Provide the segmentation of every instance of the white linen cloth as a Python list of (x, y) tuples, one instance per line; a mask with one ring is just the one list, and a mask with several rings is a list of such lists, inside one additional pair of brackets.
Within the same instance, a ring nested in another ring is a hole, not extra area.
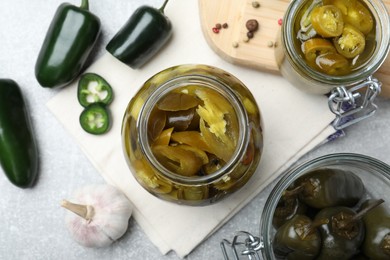
[[(215, 54), (206, 43), (201, 30), (198, 14), (198, 4), (196, 0), (170, 1), (165, 13), (171, 19), (174, 29), (174, 36), (165, 48), (141, 69), (133, 70), (106, 53), (86, 70), (104, 77), (113, 87), (115, 96), (114, 101), (110, 106), (113, 122), (111, 130), (103, 136), (94, 136), (83, 131), (79, 124), (79, 118), (82, 108), (77, 99), (77, 81), (62, 90), (48, 102), (47, 106), (73, 137), (105, 180), (123, 191), (135, 206), (133, 217), (143, 229), (147, 235), (163, 254), (173, 249), (181, 258), (186, 255), (230, 218), (289, 166), (308, 151), (325, 140), (334, 130), (329, 125), (334, 117), (328, 108), (326, 97), (306, 94), (296, 89), (280, 76), (233, 65), (225, 61)], [(245, 187), (226, 199), (214, 205), (202, 207), (181, 206), (159, 200), (142, 189), (133, 177), (125, 161), (121, 144), (121, 121), (126, 107), (131, 98), (146, 80), (163, 69), (176, 65), (189, 64), (206, 64), (218, 67), (231, 73), (240, 79), (251, 91), (256, 99), (261, 110), (264, 124), (264, 150), (259, 168), (251, 180)]]

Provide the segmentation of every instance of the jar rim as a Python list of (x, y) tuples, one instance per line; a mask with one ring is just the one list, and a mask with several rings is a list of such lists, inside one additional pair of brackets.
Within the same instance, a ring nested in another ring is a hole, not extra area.
[(349, 164), (364, 164), (372, 167), (377, 170), (382, 176), (390, 182), (390, 165), (372, 157), (366, 155), (354, 153), (334, 153), (321, 156), (304, 162), (289, 169), (284, 175), (276, 184), (270, 194), (265, 204), (261, 218), (260, 229), (261, 239), (264, 245), (262, 253), (266, 259), (274, 259), (270, 242), (272, 239), (270, 232), (272, 225), (272, 219), (274, 211), (282, 193), (285, 190), (291, 185), (294, 180), (311, 170), (321, 167)]
[[(384, 62), (390, 50), (390, 40), (388, 36), (390, 33), (390, 19), (386, 7), (382, 1), (378, 0), (362, 0), (368, 7), (374, 16), (376, 27), (376, 36), (377, 40), (375, 48), (371, 57), (366, 63), (366, 66), (362, 66), (353, 72), (346, 75), (338, 76), (330, 76), (315, 70), (311, 67), (302, 59), (298, 58), (300, 55), (294, 45), (293, 32), (293, 28), (295, 23), (293, 19), (295, 19), (294, 14), (298, 13), (305, 3), (311, 0), (297, 0), (290, 3), (285, 14), (284, 21), (290, 21), (282, 23), (281, 34), (282, 44), (284, 45), (286, 52), (286, 56), (289, 62), (300, 75), (304, 77), (313, 79), (327, 85), (339, 85), (350, 86), (361, 82), (365, 80), (376, 72)], [(320, 2), (322, 0), (312, 0)]]
[[(249, 120), (243, 104), (237, 95), (229, 87), (225, 82), (219, 81), (215, 78), (211, 76), (201, 75), (191, 71), (191, 73), (174, 77), (163, 82), (145, 101), (140, 111), (140, 115), (137, 120), (137, 126), (139, 134), (141, 152), (145, 155), (151, 166), (155, 168), (163, 176), (171, 181), (181, 184), (188, 185), (207, 183), (219, 180), (238, 163), (245, 152), (245, 149), (249, 142), (248, 125)], [(189, 85), (195, 84), (200, 84), (206, 87), (210, 87), (229, 100), (229, 103), (233, 105), (239, 124), (239, 137), (237, 142), (237, 146), (230, 160), (223, 167), (211, 174), (203, 176), (192, 177), (182, 176), (172, 172), (165, 168), (154, 156), (149, 143), (146, 130), (149, 116), (159, 99), (172, 90)], [(223, 87), (224, 94), (218, 89)], [(152, 78), (148, 80), (153, 80), (153, 76)]]

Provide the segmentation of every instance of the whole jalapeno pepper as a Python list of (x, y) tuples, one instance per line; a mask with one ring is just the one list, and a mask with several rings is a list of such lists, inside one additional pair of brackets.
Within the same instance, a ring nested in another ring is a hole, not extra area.
[(8, 79), (0, 79), (0, 164), (9, 180), (15, 185), (21, 188), (31, 187), (34, 183), (38, 174), (38, 151), (32, 128), (31, 123), (19, 85), (15, 81)]
[(322, 242), (321, 251), (317, 259), (336, 259), (341, 260), (346, 259), (350, 259), (354, 256), (360, 253), (360, 247), (362, 244), (365, 237), (365, 226), (362, 219), (363, 216), (384, 201), (379, 199), (377, 202), (362, 210), (357, 213), (352, 209), (348, 207), (331, 207), (322, 209), (315, 217), (314, 221), (318, 220), (329, 219), (328, 223), (323, 225), (319, 226)]
[(294, 184), (297, 187), (302, 187), (302, 190), (299, 195), (299, 199), (306, 204), (314, 208), (322, 209), (322, 208), (338, 206), (344, 206), (353, 207), (361, 199), (365, 191), (364, 185), (361, 179), (352, 172), (338, 169), (332, 169), (319, 169), (306, 174), (297, 179)]
[(35, 67), (35, 75), (37, 80), (41, 86), (49, 88), (54, 88), (66, 86), (76, 78), (82, 70), (101, 32), (101, 26), (100, 19), (89, 11), (89, 7), (88, 0), (82, 0), (81, 6), (79, 7), (66, 3), (61, 4), (58, 8), (52, 20), (37, 59)]
[(172, 35), (172, 26), (170, 21), (164, 14), (164, 9), (168, 1), (166, 0), (160, 9), (148, 6), (141, 6), (136, 10), (125, 24), (110, 41), (105, 49), (118, 59), (132, 68), (136, 69), (142, 66), (163, 47)]
[[(313, 259), (319, 254), (321, 246), (321, 238), (319, 232), (316, 227), (325, 223), (322, 219), (314, 223), (309, 217), (302, 215), (296, 215), (291, 219), (289, 220), (278, 229), (275, 235), (273, 243), (273, 250), (276, 257), (280, 258), (293, 260), (296, 259), (298, 260)], [(325, 219), (326, 223), (327, 219)]]
[[(362, 246), (364, 254), (371, 259), (390, 259), (390, 210), (383, 205), (379, 205), (379, 206), (373, 209), (366, 214), (363, 218), (366, 228), (366, 234), (365, 239)], [(363, 203), (361, 208), (365, 208), (374, 201), (370, 200)]]
[(286, 190), (282, 195), (276, 207), (273, 215), (272, 222), (273, 225), (276, 229), (283, 225), (286, 222), (291, 219), (296, 215), (301, 214), (305, 214), (307, 209), (307, 206), (298, 199), (297, 192), (299, 192), (299, 188), (294, 190)]

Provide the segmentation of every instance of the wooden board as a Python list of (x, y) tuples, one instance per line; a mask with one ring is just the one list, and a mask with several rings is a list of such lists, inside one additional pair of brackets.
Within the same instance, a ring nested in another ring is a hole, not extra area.
[[(200, 19), (203, 33), (208, 44), (216, 53), (229, 62), (261, 70), (278, 73), (278, 67), (275, 58), (275, 48), (268, 45), (271, 43), (275, 43), (280, 30), (279, 19), (283, 18), (285, 12), (291, 0), (257, 0), (260, 4), (259, 9), (252, 6), (252, 0), (199, 0)], [(386, 97), (390, 97), (390, 55), (375, 75), (382, 83), (382, 91), (381, 96)], [(248, 19), (254, 19), (258, 20), (260, 27), (258, 31), (254, 33), (254, 37), (247, 42), (243, 41), (246, 37), (247, 31), (245, 24)], [(218, 24), (228, 23), (228, 29), (220, 29), (218, 34), (212, 30)], [(390, 0), (383, 0), (383, 1), (390, 11)], [(238, 42), (238, 47), (232, 46)]]

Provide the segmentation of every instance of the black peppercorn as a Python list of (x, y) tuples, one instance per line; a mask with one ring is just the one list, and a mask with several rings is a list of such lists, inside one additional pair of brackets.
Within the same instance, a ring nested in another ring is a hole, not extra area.
[(251, 19), (247, 21), (246, 24), (246, 28), (247, 28), (249, 32), (253, 32), (257, 31), (259, 26), (258, 21), (254, 19)]

